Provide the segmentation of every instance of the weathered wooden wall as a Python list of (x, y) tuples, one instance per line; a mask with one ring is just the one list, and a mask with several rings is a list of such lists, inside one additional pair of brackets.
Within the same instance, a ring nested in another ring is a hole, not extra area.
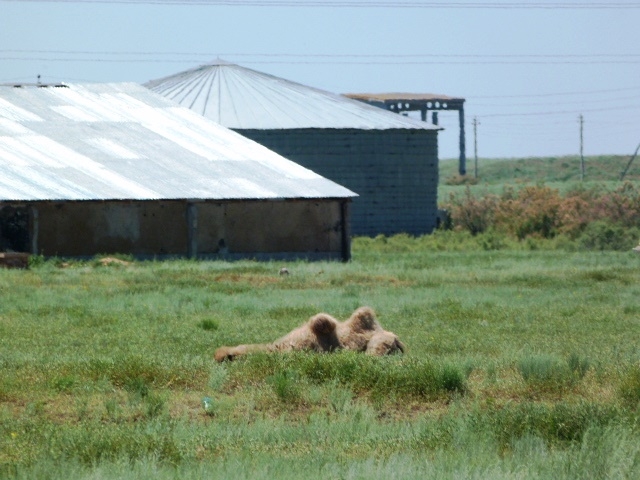
[(296, 129), (292, 130), (235, 130), (243, 135), (312, 170), (350, 189), (360, 195), (353, 200), (351, 232), (356, 235), (367, 235), (407, 233), (414, 235), (429, 233), (437, 226), (438, 155), (437, 131), (416, 129), (372, 130), (346, 129), (335, 130), (325, 129)]
[(164, 200), (152, 201), (101, 201), (63, 202), (43, 201), (14, 204), (0, 202), (0, 207), (18, 208), (30, 217), (24, 224), (27, 229), (29, 252), (49, 256), (74, 257), (89, 257), (97, 254), (116, 253), (131, 254), (140, 258), (161, 258), (175, 256), (210, 258), (279, 258), (302, 257), (312, 259), (333, 258), (347, 260), (350, 256), (348, 228), (348, 211), (350, 199), (318, 199), (312, 200), (208, 201)]

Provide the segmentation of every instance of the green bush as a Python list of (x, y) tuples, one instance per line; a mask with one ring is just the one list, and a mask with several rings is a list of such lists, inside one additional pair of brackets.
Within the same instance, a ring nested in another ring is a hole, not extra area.
[(579, 237), (580, 244), (584, 249), (601, 251), (608, 250), (615, 250), (620, 251), (629, 250), (638, 244), (639, 230), (636, 228), (628, 228), (618, 225), (613, 225), (604, 221), (596, 221), (587, 225)]

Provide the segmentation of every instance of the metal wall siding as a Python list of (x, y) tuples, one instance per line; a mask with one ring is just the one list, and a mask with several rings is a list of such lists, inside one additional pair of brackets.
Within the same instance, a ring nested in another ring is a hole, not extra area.
[(238, 131), (285, 156), (357, 192), (360, 196), (353, 201), (351, 218), (352, 233), (358, 235), (394, 234), (403, 232), (418, 235), (431, 232), (436, 225), (437, 213), (438, 162), (437, 155), (437, 131), (386, 130), (382, 131), (301, 129), (288, 131), (285, 135), (278, 131), (244, 130)]

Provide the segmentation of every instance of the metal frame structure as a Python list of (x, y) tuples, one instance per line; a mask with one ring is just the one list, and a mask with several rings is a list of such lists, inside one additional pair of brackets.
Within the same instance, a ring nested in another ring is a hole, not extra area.
[(466, 157), (464, 107), (465, 98), (434, 94), (390, 93), (369, 94), (365, 93), (353, 93), (351, 94), (345, 94), (346, 97), (361, 101), (393, 112), (400, 113), (411, 111), (420, 111), (422, 121), (427, 121), (428, 117), (428, 111), (432, 111), (432, 123), (438, 126), (438, 111), (445, 110), (457, 110), (459, 117), (459, 171), (460, 175), (466, 175)]

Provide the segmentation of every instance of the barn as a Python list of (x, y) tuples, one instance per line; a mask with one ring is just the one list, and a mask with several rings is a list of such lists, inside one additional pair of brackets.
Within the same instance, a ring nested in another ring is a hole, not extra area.
[(351, 228), (354, 235), (367, 235), (407, 233), (414, 235), (429, 233), (437, 226), (438, 153), (437, 134), (439, 127), (389, 112), (344, 96), (323, 91), (233, 64), (219, 61), (146, 83), (147, 87), (181, 104), (358, 193), (353, 203)]
[(350, 259), (349, 218), (352, 198), (357, 194), (159, 95), (135, 83), (108, 84), (0, 85), (0, 250), (66, 257), (90, 257), (97, 254), (122, 253), (141, 258), (193, 257), (202, 258), (271, 258)]

